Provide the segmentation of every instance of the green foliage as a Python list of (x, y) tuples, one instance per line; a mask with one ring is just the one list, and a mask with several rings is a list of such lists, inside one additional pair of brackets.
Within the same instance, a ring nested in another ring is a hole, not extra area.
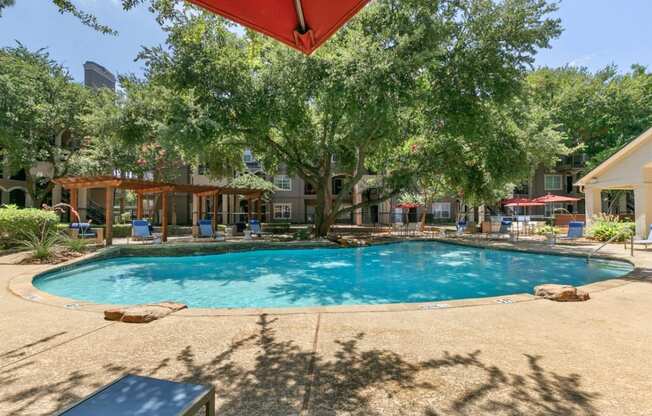
[[(83, 133), (82, 129), (81, 116), (88, 108), (87, 103), (91, 93), (88, 89), (74, 82), (66, 69), (51, 60), (48, 54), (41, 50), (32, 53), (20, 44), (14, 48), (0, 48), (0, 150), (13, 172), (24, 168), (26, 174), (27, 190), (36, 206), (40, 206), (43, 199), (54, 186), (47, 181), (54, 176), (62, 176), (68, 173), (71, 150), (80, 145)], [(31, 170), (39, 162), (47, 162), (55, 168), (53, 172)], [(59, 141), (67, 146), (56, 145)]]
[(52, 230), (56, 230), (56, 227), (59, 222), (59, 218), (54, 212), (31, 208), (21, 209), (14, 205), (8, 205), (0, 209), (0, 241), (4, 245), (10, 245), (18, 243), (24, 239), (26, 233), (30, 235), (38, 235), (44, 229), (47, 231)]
[(307, 228), (301, 228), (294, 232), (293, 237), (296, 240), (300, 240), (302, 241), (311, 239), (312, 235), (311, 231)]
[(560, 232), (560, 228), (549, 225), (545, 225), (538, 227), (534, 232), (538, 235), (542, 235), (559, 234)]
[(271, 182), (265, 179), (253, 174), (246, 173), (237, 176), (229, 182), (229, 186), (238, 188), (262, 190), (267, 197), (279, 189)]
[(32, 252), (33, 257), (39, 260), (47, 260), (53, 256), (56, 246), (60, 244), (63, 240), (61, 234), (58, 233), (54, 227), (49, 227), (47, 223), (43, 223), (41, 227), (37, 230), (21, 230), (20, 235), (20, 245)]
[(615, 241), (621, 242), (635, 234), (635, 223), (627, 221), (622, 221), (616, 216), (604, 214), (600, 214), (593, 217), (590, 228), (586, 231), (588, 236), (599, 241), (607, 241), (612, 238), (616, 237)]
[(67, 237), (62, 239), (61, 243), (70, 250), (78, 253), (82, 253), (86, 251), (89, 245), (88, 241), (81, 238)]
[(589, 160), (585, 172), (589, 171), (652, 125), (652, 74), (640, 65), (634, 65), (629, 72), (621, 73), (613, 65), (592, 73), (587, 68), (566, 67), (555, 69), (543, 68), (528, 74), (527, 83), (534, 102), (548, 113), (551, 121), (559, 126), (567, 138), (566, 144), (586, 154)]
[(278, 222), (264, 223), (262, 226), (263, 231), (272, 233), (273, 234), (285, 234), (289, 232), (291, 223), (285, 222), (280, 221)]
[(132, 219), (132, 217), (131, 212), (125, 212), (121, 214), (120, 215), (120, 220), (121, 224), (130, 224)]

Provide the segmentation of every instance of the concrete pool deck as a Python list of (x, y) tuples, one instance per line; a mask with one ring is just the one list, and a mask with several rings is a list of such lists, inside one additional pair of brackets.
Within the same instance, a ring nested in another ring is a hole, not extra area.
[[(493, 300), (448, 302), (451, 308), (394, 305), (383, 310), (317, 308), (286, 313), (267, 310), (228, 314), (188, 311), (145, 325), (104, 322), (100, 311), (32, 301), (15, 295), (8, 287), (11, 281), (28, 278), (49, 267), (0, 265), (0, 415), (46, 415), (92, 392), (96, 388), (128, 372), (174, 380), (213, 383), (217, 391), (218, 415), (548, 415), (650, 415), (652, 404), (652, 253), (637, 249), (633, 261), (637, 268), (630, 277), (590, 285), (591, 301), (580, 303), (558, 303), (528, 298), (507, 305)], [(620, 244), (603, 250), (611, 256), (629, 258)], [(556, 251), (588, 252), (592, 245), (577, 247), (558, 247)], [(519, 243), (519, 247), (549, 250), (541, 244)], [(479, 242), (512, 249), (511, 242)]]

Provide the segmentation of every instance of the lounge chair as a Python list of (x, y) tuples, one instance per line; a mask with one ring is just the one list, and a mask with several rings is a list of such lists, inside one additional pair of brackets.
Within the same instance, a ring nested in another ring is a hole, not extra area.
[(459, 235), (463, 234), (465, 232), (467, 225), (467, 224), (466, 220), (461, 220), (456, 223), (457, 234)]
[(131, 239), (135, 241), (153, 241), (160, 237), (157, 235), (152, 233), (149, 222), (144, 220), (132, 220), (132, 226)]
[(254, 219), (249, 221), (249, 228), (251, 232), (251, 235), (262, 236), (262, 232), (261, 225), (259, 221)]
[(561, 239), (568, 240), (574, 240), (583, 237), (584, 233), (584, 223), (580, 221), (570, 221), (568, 224), (568, 231), (566, 236)]
[(213, 386), (187, 383), (181, 383), (129, 374), (103, 387), (75, 404), (57, 413), (56, 416), (91, 415), (99, 416), (110, 415), (148, 415), (171, 416), (194, 416), (200, 413), (209, 416), (215, 416), (215, 391)]
[(638, 239), (633, 240), (633, 243), (636, 244), (643, 244), (647, 250), (647, 248), (648, 245), (652, 245), (652, 225), (650, 225), (650, 228), (649, 233), (647, 239)]
[(199, 232), (197, 238), (208, 238), (220, 241), (224, 241), (224, 237), (225, 236), (213, 229), (212, 220), (198, 220), (198, 230)]
[(493, 232), (490, 234), (501, 236), (506, 236), (509, 238), (510, 234), (511, 236), (512, 221), (503, 219), (501, 221), (499, 230), (495, 233)]
[(89, 239), (94, 239), (98, 243), (102, 243), (103, 239), (103, 229), (99, 228), (92, 229), (90, 222), (88, 223), (71, 223), (69, 226), (69, 235), (74, 238)]

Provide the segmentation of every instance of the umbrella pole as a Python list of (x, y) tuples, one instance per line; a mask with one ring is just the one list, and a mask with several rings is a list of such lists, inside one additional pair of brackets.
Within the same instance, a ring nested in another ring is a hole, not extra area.
[(296, 12), (300, 25), (301, 29), (301, 33), (305, 33), (306, 31), (306, 27), (304, 15), (302, 7), (301, 0), (294, 0)]

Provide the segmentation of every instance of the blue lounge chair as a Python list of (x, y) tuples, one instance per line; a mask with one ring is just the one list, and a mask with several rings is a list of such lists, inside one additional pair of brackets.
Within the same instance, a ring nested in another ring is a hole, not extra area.
[(132, 220), (132, 226), (131, 239), (137, 241), (152, 241), (159, 237), (151, 232), (151, 227), (148, 221), (142, 220)]
[(91, 229), (90, 223), (71, 223), (69, 227), (72, 230), (76, 230), (79, 237), (83, 239), (86, 238), (97, 238), (97, 235), (95, 231)]
[(461, 220), (456, 224), (457, 234), (462, 234), (465, 232), (467, 225), (467, 221), (465, 220)]
[(262, 231), (260, 222), (258, 220), (252, 219), (254, 220), (250, 220), (249, 225), (252, 236), (253, 235), (261, 236), (262, 235)]
[(498, 235), (499, 236), (505, 236), (509, 237), (511, 232), (512, 225), (512, 221), (510, 220), (502, 219), (501, 222), (500, 227), (497, 233), (493, 233)]
[(168, 416), (196, 416), (200, 411), (207, 416), (215, 416), (215, 391), (213, 386), (187, 383), (180, 383), (129, 374), (101, 388), (97, 391), (79, 402), (57, 413), (56, 416), (114, 416), (118, 415), (127, 416), (147, 415)]
[(650, 225), (649, 233), (647, 239), (643, 239), (633, 240), (633, 243), (636, 244), (641, 244), (645, 245), (646, 250), (648, 245), (652, 245), (652, 225)]
[(568, 225), (568, 230), (567, 234), (566, 239), (571, 240), (577, 239), (583, 237), (584, 233), (584, 223), (580, 221), (571, 221)]
[(222, 241), (224, 240), (224, 236), (213, 229), (212, 220), (203, 219), (198, 221), (198, 228), (199, 232), (198, 234), (198, 238), (207, 238), (214, 239)]

